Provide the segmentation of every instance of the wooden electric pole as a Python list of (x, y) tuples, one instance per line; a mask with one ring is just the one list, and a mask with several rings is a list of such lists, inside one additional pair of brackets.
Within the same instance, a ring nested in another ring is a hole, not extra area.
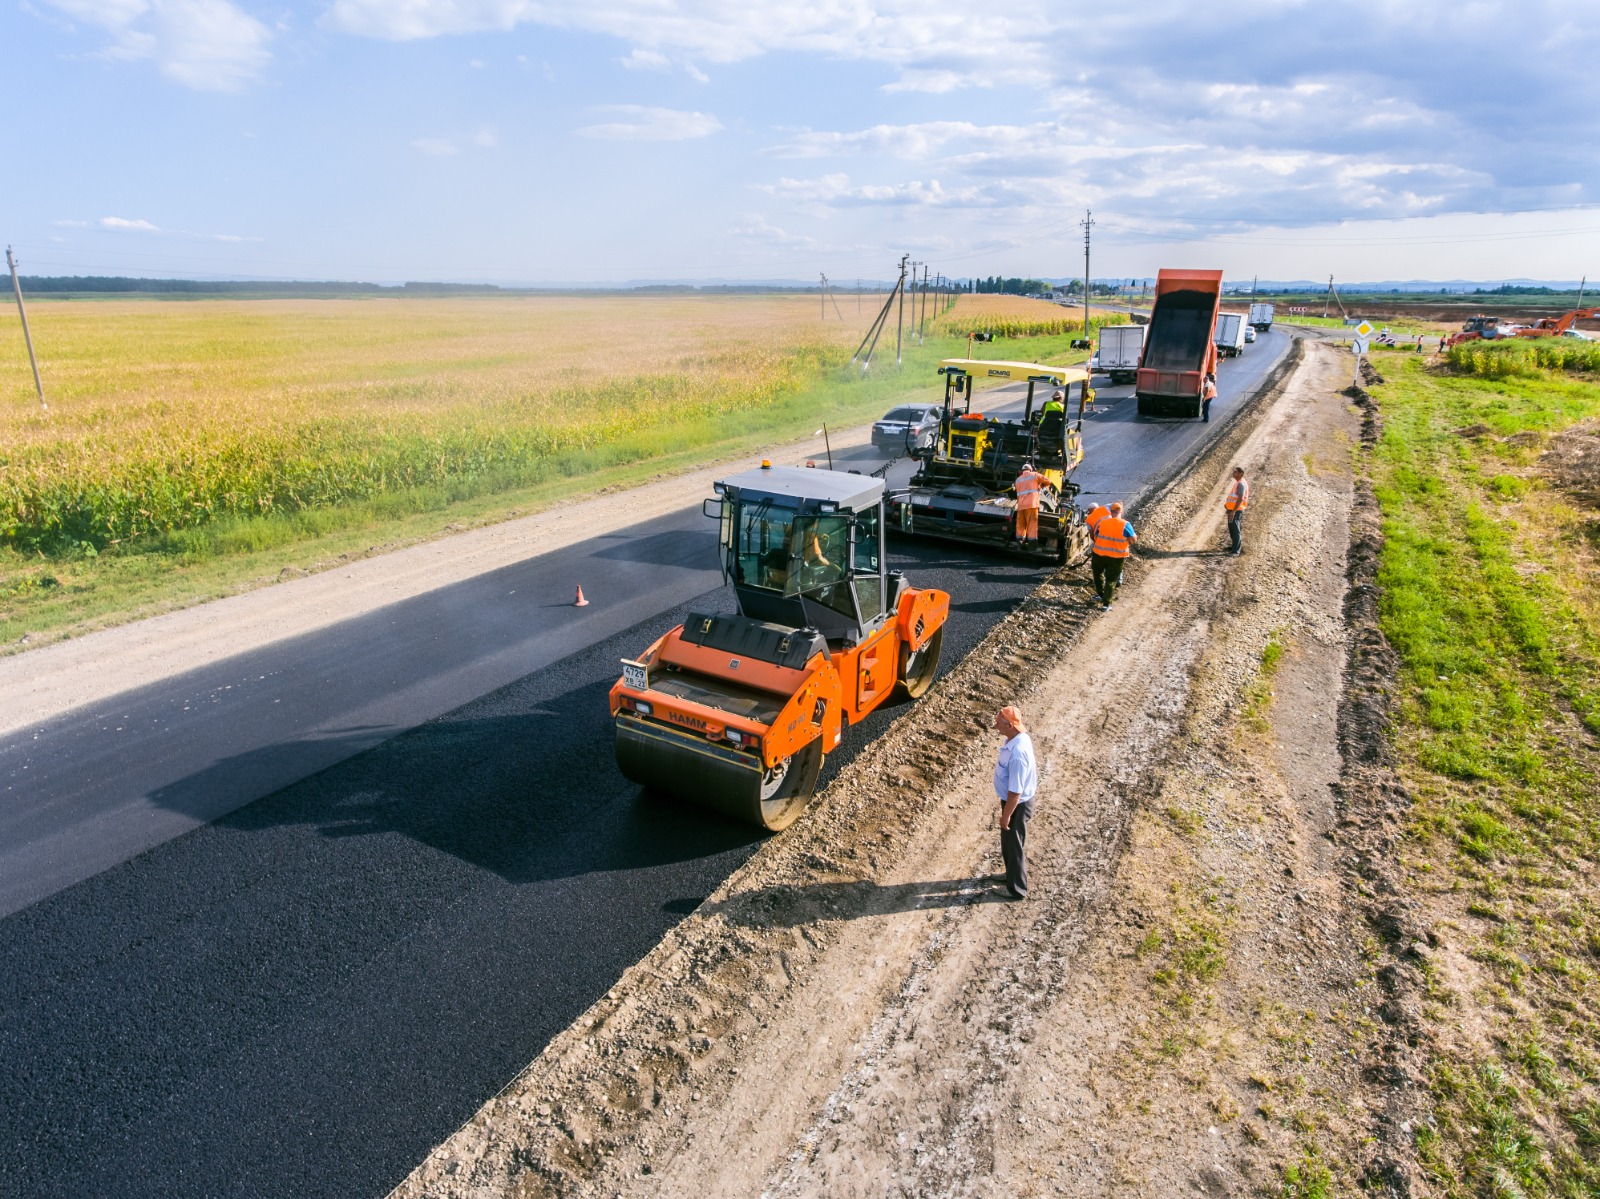
[(897, 366), (903, 365), (903, 337), (905, 297), (904, 290), (909, 255), (903, 255), (900, 265), (900, 272), (897, 290), (899, 297), (899, 302), (897, 308), (897, 325), (896, 352)]
[(36, 387), (36, 392), (42, 409), (48, 407), (46, 402), (27, 319), (17, 271), (17, 265), (12, 249), (8, 244), (6, 255), (25, 342)]
[(1086, 209), (1086, 216), (1080, 223), (1084, 231), (1085, 268), (1084, 275), (1084, 320), (1083, 335), (1086, 340), (1090, 333), (1090, 254), (1091, 230), (1094, 224), (1091, 213)]

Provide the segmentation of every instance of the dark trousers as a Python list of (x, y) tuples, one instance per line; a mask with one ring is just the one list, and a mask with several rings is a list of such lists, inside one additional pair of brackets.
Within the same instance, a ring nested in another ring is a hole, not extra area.
[(1227, 529), (1231, 545), (1231, 552), (1236, 554), (1242, 552), (1242, 525), (1243, 511), (1232, 511), (1227, 514)]
[(1033, 812), (1033, 802), (1029, 800), (1018, 803), (1011, 816), (1009, 826), (1000, 831), (1001, 849), (1004, 863), (1007, 887), (1014, 894), (1020, 897), (1027, 896), (1028, 884), (1025, 856), (1026, 829)]
[(1120, 584), (1125, 558), (1107, 556), (1096, 553), (1091, 555), (1091, 571), (1094, 589), (1102, 603), (1109, 604), (1113, 599), (1117, 588)]
[(1204, 398), (1202, 404), (1202, 418), (1205, 423), (1209, 423), (1209, 410), (1211, 398)]

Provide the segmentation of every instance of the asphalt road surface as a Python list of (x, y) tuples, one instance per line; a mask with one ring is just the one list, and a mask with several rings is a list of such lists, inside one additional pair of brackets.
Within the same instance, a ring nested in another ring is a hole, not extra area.
[[(361, 618), (125, 695), (0, 742), (0, 1063), (0, 1193), (9, 1196), (380, 1196), (525, 1064), (760, 844), (753, 830), (640, 793), (615, 771), (605, 696), (619, 666), (687, 612), (732, 607), (716, 571), (714, 531), (697, 507), (390, 606)], [(1130, 501), (1185, 462), (1288, 348), (1276, 331), (1222, 367), (1212, 423), (1136, 421), (1130, 388), (1105, 389), (1085, 427), (1086, 461), (1076, 477), (1091, 494)], [(944, 666), (949, 668), (1036, 585), (1041, 568), (957, 547), (893, 542), (891, 559), (917, 583), (952, 593)], [(904, 709), (875, 713), (827, 760), (824, 781)], [(860, 450), (835, 465), (870, 469), (879, 460)], [(573, 581), (581, 579), (592, 605), (571, 608)]]

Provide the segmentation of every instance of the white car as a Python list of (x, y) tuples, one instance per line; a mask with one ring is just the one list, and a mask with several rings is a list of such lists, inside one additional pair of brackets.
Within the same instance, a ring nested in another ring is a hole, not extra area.
[(1245, 331), (1245, 339), (1246, 343), (1254, 343), (1257, 339), (1257, 330), (1252, 326), (1246, 326)]

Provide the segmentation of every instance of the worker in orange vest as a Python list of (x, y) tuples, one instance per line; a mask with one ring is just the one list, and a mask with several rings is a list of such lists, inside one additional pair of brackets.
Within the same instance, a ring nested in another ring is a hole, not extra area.
[(1232, 473), (1232, 480), (1225, 497), (1225, 510), (1227, 514), (1227, 528), (1230, 540), (1230, 554), (1235, 555), (1242, 554), (1242, 518), (1249, 505), (1250, 499), (1250, 486), (1245, 477), (1245, 470), (1241, 467), (1235, 467)]
[(1109, 508), (1102, 504), (1097, 504), (1085, 515), (1085, 524), (1092, 538), (1096, 527), (1101, 519), (1110, 514)]
[(1091, 568), (1094, 587), (1103, 609), (1109, 609), (1121, 580), (1124, 563), (1138, 539), (1132, 525), (1122, 518), (1123, 505), (1119, 502), (1109, 505), (1108, 514), (1097, 522), (1094, 528), (1094, 541), (1091, 557)]
[(1204, 379), (1202, 394), (1202, 411), (1203, 423), (1209, 423), (1209, 405), (1217, 397), (1217, 389), (1214, 372), (1207, 372)]
[(1031, 463), (1025, 462), (1014, 483), (1016, 498), (1015, 535), (1019, 541), (1027, 542), (1038, 541), (1038, 517), (1044, 476), (1034, 470)]

